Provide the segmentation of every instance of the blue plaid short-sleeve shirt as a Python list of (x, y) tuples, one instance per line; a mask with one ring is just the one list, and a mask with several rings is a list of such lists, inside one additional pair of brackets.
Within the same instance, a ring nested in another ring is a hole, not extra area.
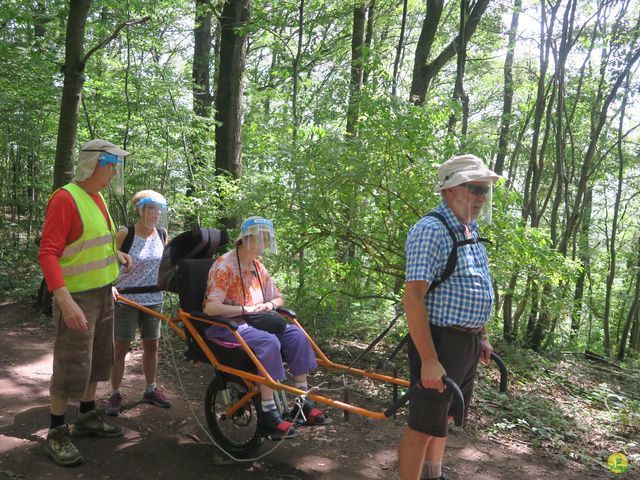
[[(434, 290), (425, 295), (425, 304), (431, 324), (442, 327), (457, 325), (470, 328), (481, 327), (489, 321), (494, 301), (494, 295), (489, 272), (487, 251), (482, 243), (477, 243), (458, 247), (458, 260), (452, 275)], [(443, 274), (448, 256), (454, 244), (446, 228), (437, 218), (424, 216), (410, 229), (406, 242), (406, 281), (424, 281), (431, 284)], [(443, 216), (459, 240), (465, 240), (464, 227), (443, 200), (434, 210)], [(474, 237), (479, 237), (477, 222), (470, 222), (469, 227)]]

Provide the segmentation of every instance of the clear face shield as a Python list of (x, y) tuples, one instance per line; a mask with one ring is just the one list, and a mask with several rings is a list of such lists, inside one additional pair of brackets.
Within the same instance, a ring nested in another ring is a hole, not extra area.
[(136, 208), (140, 221), (147, 229), (151, 230), (155, 228), (166, 229), (168, 224), (167, 207), (166, 201), (159, 199), (147, 198), (143, 198), (137, 203)]
[(277, 253), (277, 247), (275, 239), (275, 233), (273, 225), (269, 220), (258, 218), (252, 218), (244, 222), (241, 229), (242, 244), (249, 249), (255, 251), (259, 256), (265, 252)]
[(466, 197), (466, 205), (463, 206), (468, 216), (469, 220), (474, 220), (483, 225), (492, 225), (493, 182), (489, 181), (474, 181), (461, 184), (460, 186), (469, 191)]
[(124, 158), (107, 152), (102, 152), (99, 157), (99, 166), (111, 168), (112, 176), (110, 182), (110, 187), (115, 195), (124, 195)]

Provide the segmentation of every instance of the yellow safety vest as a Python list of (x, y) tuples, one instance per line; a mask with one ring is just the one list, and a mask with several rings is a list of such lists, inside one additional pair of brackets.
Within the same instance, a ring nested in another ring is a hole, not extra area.
[[(59, 260), (66, 286), (70, 292), (75, 293), (90, 290), (114, 283), (118, 277), (119, 269), (115, 238), (116, 232), (113, 221), (108, 211), (109, 225), (99, 207), (91, 196), (81, 187), (73, 183), (61, 187), (70, 193), (76, 205), (83, 228), (82, 235), (75, 241), (67, 246)], [(98, 194), (102, 200), (104, 202), (102, 195)]]

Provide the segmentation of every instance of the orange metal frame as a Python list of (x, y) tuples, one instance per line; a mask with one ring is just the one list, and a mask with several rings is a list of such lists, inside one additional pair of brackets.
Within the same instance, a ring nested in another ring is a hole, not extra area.
[[(159, 318), (167, 323), (170, 328), (181, 338), (186, 341), (185, 329), (189, 332), (209, 361), (215, 368), (221, 371), (241, 378), (247, 385), (249, 392), (234, 405), (228, 409), (227, 414), (231, 415), (258, 394), (258, 389), (254, 388), (255, 384), (263, 384), (276, 391), (284, 391), (297, 396), (305, 394), (305, 391), (283, 384), (272, 379), (264, 367), (237, 331), (230, 329), (241, 347), (256, 367), (259, 375), (225, 365), (218, 360), (193, 324), (194, 321), (230, 328), (225, 324), (195, 316), (179, 308), (177, 316), (173, 317), (155, 311), (131, 301), (124, 297), (118, 295), (118, 300), (144, 312)], [(327, 357), (299, 323), (296, 318), (285, 314), (288, 320), (299, 327), (305, 334), (309, 340), (315, 352), (318, 364), (331, 370), (346, 373), (408, 388), (410, 383), (406, 380), (376, 373), (372, 371), (353, 368), (331, 361)], [(339, 401), (313, 392), (308, 397), (319, 403), (375, 419), (386, 419), (383, 411), (374, 411)]]

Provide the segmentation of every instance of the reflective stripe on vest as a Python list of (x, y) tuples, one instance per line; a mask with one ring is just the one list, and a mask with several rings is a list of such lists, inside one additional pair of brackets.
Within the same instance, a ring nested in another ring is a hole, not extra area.
[[(108, 211), (109, 225), (104, 215), (92, 197), (76, 184), (71, 183), (61, 187), (70, 193), (76, 205), (82, 225), (82, 236), (66, 247), (59, 260), (66, 286), (70, 292), (75, 293), (98, 288), (116, 282), (119, 270), (115, 242), (115, 231), (114, 224)], [(99, 195), (104, 203), (104, 198)]]

